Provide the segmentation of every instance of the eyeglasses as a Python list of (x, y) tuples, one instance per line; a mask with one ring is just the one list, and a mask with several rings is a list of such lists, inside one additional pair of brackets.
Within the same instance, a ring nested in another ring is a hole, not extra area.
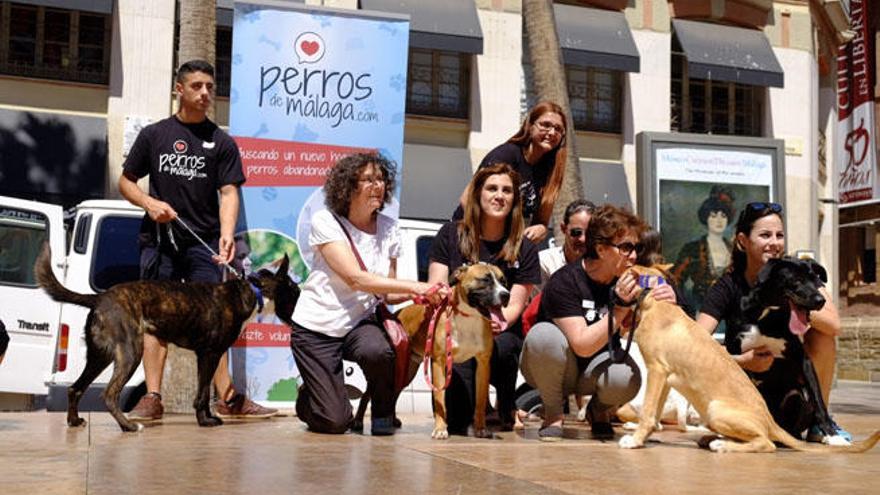
[(379, 185), (385, 183), (385, 178), (382, 176), (378, 176), (374, 177), (366, 176), (367, 177), (362, 177), (357, 180), (363, 184), (372, 184)]
[(644, 250), (644, 245), (641, 243), (634, 243), (627, 241), (618, 244), (606, 243), (607, 244), (614, 247), (618, 249), (622, 255), (627, 256), (631, 254), (634, 250), (638, 254), (642, 254)]
[(580, 237), (585, 235), (586, 234), (586, 230), (578, 228), (573, 228), (568, 230), (568, 232), (571, 237), (576, 238), (580, 238)]
[(554, 130), (557, 134), (561, 135), (561, 136), (565, 134), (565, 129), (561, 126), (548, 121), (539, 121), (534, 123), (539, 129), (545, 132), (549, 132), (550, 130)]

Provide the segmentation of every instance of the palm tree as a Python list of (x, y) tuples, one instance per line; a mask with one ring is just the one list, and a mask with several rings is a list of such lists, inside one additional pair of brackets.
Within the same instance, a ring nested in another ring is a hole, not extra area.
[[(213, 65), (215, 61), (216, 15), (216, 0), (178, 0), (179, 10), (179, 42), (177, 54), (177, 66), (186, 61), (197, 59), (205, 60)], [(195, 378), (197, 374), (196, 358), (193, 352), (169, 344), (161, 391), (165, 410), (171, 413), (191, 413), (196, 394), (197, 384)], [(214, 109), (212, 104), (207, 116), (213, 120)]]
[[(179, 41), (177, 55), (177, 65), (190, 60), (197, 59), (204, 60), (214, 65), (216, 57), (216, 0), (178, 0), (179, 8)], [(208, 117), (214, 119), (214, 109), (213, 104), (208, 112)]]
[[(562, 217), (565, 207), (572, 201), (583, 197), (583, 192), (575, 143), (574, 126), (571, 113), (561, 49), (557, 34), (552, 0), (522, 0), (522, 11), (524, 26), (528, 41), (528, 55), (533, 71), (533, 79), (538, 101), (551, 100), (560, 105), (565, 111), (569, 134), (566, 140), (567, 160), (565, 173), (559, 195), (554, 207), (553, 219), (551, 224), (555, 225)], [(558, 243), (562, 241), (562, 233), (557, 231), (556, 236)]]

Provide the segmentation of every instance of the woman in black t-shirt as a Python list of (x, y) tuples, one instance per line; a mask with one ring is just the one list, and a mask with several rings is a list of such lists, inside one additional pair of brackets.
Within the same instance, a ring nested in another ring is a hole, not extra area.
[[(781, 206), (775, 203), (753, 202), (745, 206), (738, 218), (731, 265), (706, 294), (697, 323), (710, 332), (714, 331), (720, 321), (742, 321), (740, 300), (756, 283), (759, 272), (769, 259), (782, 257), (785, 250), (784, 229)], [(814, 365), (824, 400), (828, 404), (836, 357), (835, 338), (840, 329), (840, 319), (829, 293), (822, 287), (820, 291), (827, 301), (821, 310), (810, 312), (811, 329), (804, 335), (804, 348)], [(737, 363), (751, 376), (767, 372), (775, 362), (769, 349), (763, 346), (742, 352), (736, 331), (728, 331), (725, 336), (725, 346)], [(782, 404), (767, 404), (772, 412), (782, 410)], [(839, 436), (846, 438), (850, 437), (847, 432), (837, 427)], [(823, 440), (809, 435), (808, 440)]]
[[(496, 388), (499, 414), (503, 429), (512, 429), (518, 361), (522, 345), (522, 334), (519, 320), (533, 286), (540, 283), (540, 271), (536, 247), (523, 235), (519, 175), (506, 164), (495, 164), (479, 169), (467, 188), (463, 220), (445, 224), (435, 238), (430, 254), (429, 283), (447, 282), (450, 274), (464, 264), (485, 262), (497, 265), (504, 273), (510, 294), (509, 304), (501, 310), (508, 324), (506, 329), (496, 328), (495, 344), (490, 364), (491, 370), (490, 383)], [(475, 360), (454, 365), (452, 381), (446, 393), (448, 431), (453, 434), (465, 434), (473, 418), (475, 390), (474, 386)]]
[[(604, 205), (593, 212), (588, 228), (586, 252), (584, 258), (563, 267), (553, 274), (543, 290), (538, 321), (525, 338), (520, 367), (527, 382), (539, 391), (544, 407), (544, 422), (538, 433), (540, 440), (554, 441), (562, 438), (563, 416), (563, 401), (569, 394), (592, 395), (587, 411), (594, 438), (609, 439), (614, 436), (610, 421), (614, 412), (637, 394), (641, 380), (637, 365), (629, 358), (624, 363), (607, 366), (609, 294), (614, 291), (621, 302), (632, 302), (641, 290), (633, 273), (627, 270), (634, 265), (637, 255), (642, 249), (640, 234), (646, 227), (643, 221), (628, 211), (609, 205)], [(668, 283), (652, 289), (651, 295), (657, 299), (675, 302), (675, 295)], [(631, 306), (617, 305), (612, 308), (615, 324), (622, 325), (630, 314)]]
[[(507, 141), (487, 153), (480, 165), (480, 169), (496, 163), (508, 163), (521, 177), (522, 214), (528, 225), (524, 231), (525, 237), (539, 245), (547, 236), (553, 206), (558, 196), (564, 173), (566, 162), (565, 140), (567, 131), (567, 125), (564, 110), (554, 102), (544, 101), (533, 106), (518, 132)], [(464, 205), (468, 198), (465, 190), (460, 199), (460, 205), (452, 217), (454, 221), (462, 218)]]

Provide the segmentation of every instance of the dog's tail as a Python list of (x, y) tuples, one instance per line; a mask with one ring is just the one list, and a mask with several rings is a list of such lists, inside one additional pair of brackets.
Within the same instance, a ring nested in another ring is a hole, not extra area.
[(43, 248), (35, 263), (34, 270), (37, 283), (48, 293), (51, 298), (57, 301), (76, 304), (90, 308), (94, 308), (97, 301), (97, 295), (88, 295), (76, 293), (67, 289), (58, 281), (53, 272), (51, 265), (51, 258), (48, 242), (44, 242)]
[(862, 441), (854, 442), (850, 445), (829, 445), (809, 443), (796, 439), (781, 427), (774, 422), (771, 427), (771, 440), (777, 441), (788, 447), (796, 450), (809, 452), (828, 453), (842, 452), (843, 453), (860, 453), (868, 451), (876, 445), (880, 439), (880, 430), (876, 431), (870, 436)]

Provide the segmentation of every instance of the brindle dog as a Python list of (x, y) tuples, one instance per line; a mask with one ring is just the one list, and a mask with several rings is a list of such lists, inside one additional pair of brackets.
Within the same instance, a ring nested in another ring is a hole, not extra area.
[(87, 361), (82, 374), (68, 390), (68, 407), (67, 422), (69, 426), (82, 426), (86, 421), (78, 416), (78, 403), (88, 386), (111, 363), (115, 364), (113, 374), (103, 395), (106, 406), (123, 431), (139, 431), (143, 425), (129, 421), (119, 408), (118, 397), (125, 383), (131, 378), (142, 358), (144, 333), (150, 333), (159, 339), (195, 351), (197, 358), (198, 390), (194, 405), (199, 426), (218, 426), (223, 421), (212, 414), (209, 407), (210, 385), (219, 360), (239, 336), (244, 323), (261, 313), (274, 314), (288, 325), (300, 290), (287, 274), (289, 261), (286, 255), (276, 273), (261, 270), (245, 279), (237, 279), (218, 284), (165, 281), (137, 281), (119, 284), (98, 295), (79, 294), (66, 289), (56, 278), (51, 268), (49, 246), (45, 245), (35, 264), (36, 280), (54, 300), (90, 307), (85, 330)]

